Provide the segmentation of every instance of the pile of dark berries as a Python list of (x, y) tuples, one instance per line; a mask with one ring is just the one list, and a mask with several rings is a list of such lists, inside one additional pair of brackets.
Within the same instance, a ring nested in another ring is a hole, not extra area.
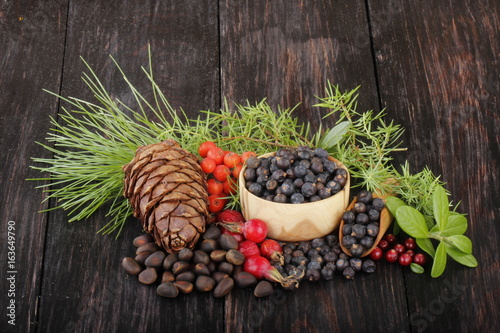
[(299, 277), (303, 280), (314, 282), (321, 280), (332, 280), (336, 271), (348, 279), (353, 279), (358, 272), (373, 273), (376, 268), (375, 262), (370, 259), (364, 259), (351, 257), (342, 251), (339, 245), (338, 236), (333, 234), (321, 238), (317, 238), (310, 241), (306, 241), (297, 243), (282, 243), (283, 254), (284, 258), (284, 266), (276, 262), (272, 263), (282, 275)]
[(202, 292), (212, 292), (214, 297), (223, 297), (229, 293), (235, 285), (242, 288), (255, 287), (254, 294), (259, 297), (269, 295), (273, 290), (269, 290), (268, 281), (262, 281), (258, 284), (257, 279), (252, 275), (243, 271), (242, 265), (244, 261), (244, 255), (238, 251), (238, 242), (232, 235), (222, 234), (218, 227), (212, 226), (204, 233), (203, 238), (193, 250), (184, 249), (174, 254), (169, 254), (155, 244), (152, 237), (147, 233), (134, 239), (133, 243), (137, 248), (135, 257), (125, 257), (122, 262), (122, 266), (129, 275), (136, 276), (141, 283), (148, 285), (159, 284), (156, 289), (159, 296), (170, 298), (176, 297), (181, 293), (188, 294), (195, 290)]
[(372, 247), (379, 233), (381, 211), (382, 211), (385, 205), (382, 199), (373, 197), (371, 192), (364, 190), (358, 193), (356, 202), (351, 210), (344, 212), (343, 217), (344, 224), (341, 231), (343, 236), (342, 239), (342, 245), (349, 250), (352, 256), (358, 258), (362, 256), (366, 251)]
[(300, 146), (296, 148), (283, 148), (278, 150), (274, 156), (266, 157), (258, 157), (252, 156), (247, 159), (244, 174), (247, 189), (250, 193), (267, 200), (282, 203), (297, 203), (312, 202), (328, 198), (336, 194), (342, 190), (347, 182), (348, 174), (345, 169), (338, 167), (336, 163), (328, 159), (329, 155), (325, 149), (319, 148), (313, 149), (306, 146)]

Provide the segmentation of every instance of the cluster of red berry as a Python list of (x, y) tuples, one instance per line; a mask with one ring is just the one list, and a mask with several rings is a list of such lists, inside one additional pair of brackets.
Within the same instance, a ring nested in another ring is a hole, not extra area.
[(383, 257), (388, 262), (392, 263), (397, 261), (401, 266), (408, 266), (413, 263), (423, 266), (426, 262), (426, 256), (422, 253), (416, 253), (417, 246), (414, 238), (407, 238), (402, 244), (398, 243), (396, 237), (392, 234), (387, 234), (380, 241), (378, 245), (370, 254), (371, 259), (376, 260), (381, 260)]
[(244, 271), (251, 274), (259, 280), (265, 279), (285, 285), (297, 282), (290, 277), (284, 278), (278, 270), (270, 262), (279, 262), (282, 266), (283, 254), (283, 250), (280, 244), (275, 240), (267, 238), (267, 234), (268, 228), (265, 222), (259, 219), (252, 219), (245, 221), (244, 217), (238, 211), (227, 209), (217, 214), (218, 223), (222, 226), (221, 230), (222, 234), (229, 234), (233, 236), (238, 243), (238, 251), (242, 253), (245, 258), (243, 266)]
[(254, 152), (246, 152), (241, 155), (230, 151), (225, 151), (219, 147), (212, 141), (206, 141), (201, 144), (198, 149), (198, 153), (203, 159), (200, 163), (201, 168), (208, 176), (207, 182), (209, 198), (209, 212), (216, 213), (221, 211), (227, 203), (227, 197), (234, 194), (237, 189), (237, 180), (244, 163), (249, 156), (255, 156)]

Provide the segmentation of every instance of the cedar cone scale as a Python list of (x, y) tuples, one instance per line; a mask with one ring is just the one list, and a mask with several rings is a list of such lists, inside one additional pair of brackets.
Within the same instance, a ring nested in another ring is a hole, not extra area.
[(128, 199), (133, 209), (133, 215), (140, 220), (145, 231), (153, 235), (156, 243), (170, 253), (175, 253), (184, 248), (193, 248), (200, 236), (205, 230), (205, 225), (209, 215), (208, 208), (208, 197), (206, 177), (199, 164), (196, 156), (184, 149), (175, 141), (170, 139), (161, 142), (144, 146), (138, 148), (132, 161), (122, 167), (125, 173), (124, 186), (124, 197)]

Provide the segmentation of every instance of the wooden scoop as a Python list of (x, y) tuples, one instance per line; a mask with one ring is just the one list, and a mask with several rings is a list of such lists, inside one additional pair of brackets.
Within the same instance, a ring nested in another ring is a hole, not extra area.
[[(362, 257), (369, 255), (376, 247), (393, 221), (393, 216), (386, 207), (381, 212), (380, 216), (379, 227), (379, 232), (374, 242), (373, 246), (369, 249), (363, 252)], [(345, 221), (341, 220), (339, 231), (339, 242), (342, 249), (345, 253), (351, 256), (350, 250), (346, 248), (342, 245), (343, 235), (342, 231)], [(355, 197), (346, 210), (347, 211), (351, 210), (354, 206), (357, 201), (357, 197)], [(378, 195), (373, 192), (373, 198), (381, 198), (385, 201), (387, 195)]]

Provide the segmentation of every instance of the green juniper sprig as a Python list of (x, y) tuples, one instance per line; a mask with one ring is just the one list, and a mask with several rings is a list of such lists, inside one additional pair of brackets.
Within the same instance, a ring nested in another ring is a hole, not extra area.
[[(357, 111), (357, 88), (347, 93), (343, 93), (329, 82), (326, 91), (326, 97), (320, 98), (321, 103), (314, 105), (331, 110), (325, 117), (335, 114), (339, 115), (336, 126), (325, 135), (320, 145), (334, 155), (347, 166), (353, 178), (357, 181), (356, 185), (381, 194), (394, 193), (398, 184), (390, 180), (394, 178), (394, 170), (391, 164), (393, 152), (407, 150), (404, 148), (400, 148), (401, 142), (399, 141), (404, 130), (401, 126), (392, 121), (388, 123), (384, 120), (385, 110), (376, 113), (372, 110), (361, 113)], [(330, 134), (339, 126), (343, 129), (337, 132), (337, 136)]]
[[(130, 204), (123, 196), (123, 166), (132, 160), (138, 147), (171, 138), (175, 140), (185, 149), (195, 154), (199, 145), (208, 140), (216, 142), (220, 147), (233, 151), (253, 151), (262, 153), (274, 150), (278, 146), (294, 146), (311, 143), (307, 138), (311, 136), (308, 125), (300, 124), (297, 118), (292, 116), (294, 108), (273, 110), (264, 100), (254, 105), (236, 105), (236, 112), (230, 111), (228, 105), (218, 113), (210, 111), (201, 111), (196, 118), (190, 119), (183, 110), (174, 110), (154, 80), (150, 53), (149, 56), (149, 69), (142, 68), (151, 85), (154, 100), (150, 103), (130, 81), (115, 60), (111, 57), (134, 96), (136, 106), (132, 107), (111, 96), (89, 65), (82, 59), (89, 73), (83, 73), (83, 80), (94, 96), (94, 102), (71, 97), (66, 98), (49, 92), (68, 104), (69, 108), (63, 107), (58, 120), (51, 118), (52, 128), (45, 143), (38, 143), (53, 154), (52, 158), (32, 158), (35, 164), (31, 167), (49, 176), (30, 180), (46, 181), (41, 187), (49, 194), (45, 200), (56, 199), (56, 206), (46, 210), (62, 209), (68, 212), (70, 222), (86, 219), (102, 206), (109, 205), (107, 216), (111, 219), (99, 232), (110, 233), (117, 230), (119, 234), (126, 220), (133, 213)], [(230, 138), (221, 134), (226, 133)]]

